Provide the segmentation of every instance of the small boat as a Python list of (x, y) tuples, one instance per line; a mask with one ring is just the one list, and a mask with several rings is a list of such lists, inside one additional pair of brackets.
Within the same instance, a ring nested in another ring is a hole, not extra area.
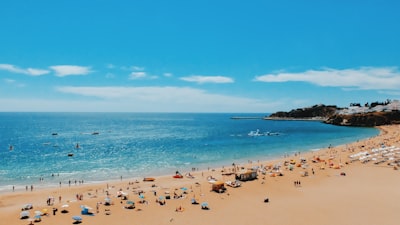
[(75, 154), (72, 153), (68, 153), (68, 157), (71, 157)]
[(98, 135), (100, 133), (98, 132), (93, 132), (92, 135)]
[(58, 133), (52, 133), (53, 137), (54, 136), (58, 135)]
[(248, 136), (252, 136), (253, 137), (257, 136), (261, 136), (265, 135), (261, 133), (259, 129), (255, 130), (257, 131), (250, 131), (248, 134)]
[(151, 177), (145, 177), (143, 180), (143, 181), (148, 182), (156, 181), (155, 180), (155, 178)]

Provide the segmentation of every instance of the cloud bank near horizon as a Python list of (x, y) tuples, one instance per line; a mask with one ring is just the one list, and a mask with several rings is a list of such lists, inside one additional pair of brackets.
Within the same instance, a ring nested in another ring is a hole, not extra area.
[[(14, 105), (31, 106), (35, 105), (25, 100), (35, 96), (36, 103), (47, 102), (52, 106), (59, 105), (53, 102), (57, 99), (67, 107), (59, 106), (56, 110), (68, 111), (68, 107), (86, 111), (91, 107), (96, 111), (151, 111), (214, 112), (244, 111), (249, 112), (268, 112), (296, 107), (301, 107), (308, 104), (320, 103), (330, 96), (321, 97), (317, 100), (310, 98), (308, 94), (289, 96), (284, 92), (273, 95), (253, 94), (245, 92), (241, 93), (230, 89), (243, 85), (229, 76), (215, 76), (201, 75), (177, 76), (172, 73), (160, 73), (161, 75), (151, 75), (142, 67), (118, 67), (110, 64), (104, 72), (104, 78), (113, 78), (113, 80), (106, 80), (107, 83), (92, 83), (84, 86), (80, 85), (84, 80), (83, 75), (90, 76), (97, 76), (103, 72), (99, 70), (92, 70), (92, 67), (69, 65), (48, 66), (48, 70), (44, 69), (24, 68), (9, 64), (0, 64), (0, 70), (12, 73), (16, 73), (30, 76), (34, 78), (38, 76), (51, 74), (56, 77), (75, 76), (62, 85), (53, 86), (58, 83), (42, 83), (42, 88), (47, 88), (50, 92), (42, 96), (34, 95), (29, 91), (19, 99), (14, 99)], [(356, 96), (359, 90), (364, 94), (368, 92), (373, 95), (378, 94), (393, 96), (400, 96), (398, 89), (400, 85), (400, 73), (397, 67), (359, 67), (361, 68), (339, 69), (325, 68), (317, 70), (308, 70), (301, 72), (277, 72), (251, 78), (244, 85), (252, 85), (253, 82), (272, 83), (298, 82), (311, 84), (317, 87), (334, 87), (347, 92), (352, 91)], [(12, 77), (7, 77), (7, 73), (0, 73), (3, 77), (2, 81), (10, 88), (13, 86), (21, 88), (17, 91), (23, 93), (23, 89), (29, 90), (31, 79), (26, 81)], [(12, 102), (7, 100), (13, 98), (10, 94), (9, 98), (3, 97), (2, 101)], [(122, 78), (122, 82), (117, 83), (113, 81), (118, 78)], [(223, 88), (214, 89), (215, 85), (223, 85)], [(210, 83), (213, 88), (208, 89)], [(199, 89), (196, 85), (203, 85)], [(142, 80), (146, 80), (140, 86)], [(135, 83), (130, 83), (133, 79)], [(125, 77), (121, 74), (125, 73)], [(298, 87), (302, 87), (300, 83)]]
[(362, 67), (357, 69), (341, 69), (343, 70), (328, 68), (321, 70), (308, 70), (304, 72), (293, 73), (281, 72), (263, 75), (254, 77), (254, 81), (271, 83), (276, 82), (305, 82), (320, 86), (329, 87), (353, 88), (361, 90), (397, 90), (400, 86), (400, 72), (397, 67)]
[[(40, 105), (45, 106), (44, 102), (48, 102), (59, 106), (58, 111), (69, 111), (69, 109), (78, 109), (81, 111), (90, 111), (90, 107), (96, 107), (99, 111), (110, 112), (108, 111), (123, 112), (127, 111), (148, 112), (231, 112), (237, 111), (238, 104), (243, 107), (245, 112), (267, 112), (269, 107), (282, 104), (280, 101), (264, 100), (233, 96), (221, 95), (208, 92), (204, 90), (188, 87), (175, 87), (169, 86), (161, 87), (125, 87), (113, 86), (97, 87), (85, 86), (81, 87), (69, 86), (61, 86), (55, 88), (56, 91), (65, 94), (73, 94), (85, 97), (78, 100), (60, 99), (59, 102), (52, 100), (20, 100), (23, 102), (31, 102), (36, 101), (44, 103)], [(7, 99), (0, 99), (1, 102)]]
[[(272, 83), (297, 82), (304, 82), (323, 87), (337, 87), (347, 89), (370, 90), (386, 90), (390, 91), (397, 90), (400, 85), (400, 72), (398, 67), (361, 67), (359, 68), (337, 69), (332, 68), (312, 69), (301, 72), (281, 72), (270, 73), (254, 77), (253, 81), (257, 82)], [(75, 75), (87, 75), (94, 72), (91, 67), (75, 65), (59, 65), (49, 66), (48, 69), (28, 68), (24, 68), (11, 64), (0, 64), (0, 70), (6, 71), (12, 73), (22, 74), (32, 76), (40, 76), (49, 74), (53, 72), (55, 76), (60, 77)], [(234, 79), (228, 76), (191, 75), (189, 76), (182, 76), (177, 79), (191, 83), (204, 84), (208, 83), (223, 84), (235, 83)], [(119, 68), (124, 71), (128, 70), (132, 71), (127, 74), (127, 80), (146, 79), (156, 79), (160, 76), (150, 75), (144, 71), (144, 67), (132, 66), (123, 66)], [(164, 73), (162, 77), (172, 77), (172, 73)], [(115, 68), (115, 66), (111, 64), (107, 68)]]

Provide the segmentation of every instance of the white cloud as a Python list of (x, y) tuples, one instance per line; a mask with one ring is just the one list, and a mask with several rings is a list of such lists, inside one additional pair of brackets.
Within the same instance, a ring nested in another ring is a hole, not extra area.
[(144, 67), (134, 66), (132, 66), (131, 69), (135, 71), (143, 71), (146, 69)]
[(136, 66), (122, 66), (121, 68), (122, 70), (135, 71), (144, 71), (145, 69), (144, 67)]
[(142, 71), (138, 72), (133, 72), (129, 75), (129, 79), (131, 80), (144, 79), (156, 79), (159, 77), (154, 75), (149, 75), (145, 72)]
[(112, 73), (107, 73), (105, 76), (106, 78), (111, 79), (115, 78), (115, 75)]
[(345, 69), (341, 70), (328, 68), (321, 70), (310, 70), (298, 73), (292, 73), (280, 72), (273, 74), (268, 74), (255, 77), (254, 81), (267, 82), (307, 82), (321, 86), (339, 87), (348, 88), (354, 88), (364, 90), (397, 90), (400, 86), (400, 73), (397, 67), (384, 67), (380, 68), (370, 67), (362, 67), (357, 69)]
[(49, 73), (51, 72), (47, 70), (30, 68), (24, 69), (18, 67), (14, 65), (8, 64), (0, 64), (0, 70), (5, 70), (14, 73), (24, 74), (32, 76), (37, 76), (44, 75)]
[(210, 93), (204, 90), (185, 87), (173, 87), (169, 86), (163, 87), (117, 87), (113, 86), (105, 87), (87, 87), (63, 86), (56, 89), (58, 91), (67, 94), (74, 94), (89, 97), (90, 101), (103, 102), (104, 105), (109, 104), (108, 110), (121, 111), (160, 112), (258, 112), (262, 111), (266, 112), (274, 106), (273, 100), (266, 100), (229, 96)]
[(7, 79), (3, 79), (3, 80), (6, 84), (11, 85), (15, 87), (22, 88), (26, 86), (24, 83), (20, 83), (13, 79), (11, 79), (5, 78)]
[(108, 69), (113, 69), (116, 67), (112, 64), (107, 64), (106, 67)]
[(141, 79), (146, 77), (147, 76), (146, 72), (133, 72), (129, 75), (129, 79)]
[(73, 65), (58, 65), (49, 67), (55, 72), (56, 76), (61, 77), (72, 75), (86, 75), (92, 72), (90, 67), (79, 66)]
[(163, 76), (166, 77), (172, 77), (174, 75), (171, 73), (164, 73)]
[(4, 79), (5, 82), (9, 84), (15, 83), (16, 81), (12, 79)]
[(222, 76), (208, 76), (196, 75), (192, 75), (194, 76), (182, 77), (179, 79), (189, 82), (193, 82), (201, 84), (204, 83), (232, 83), (235, 81), (231, 78)]

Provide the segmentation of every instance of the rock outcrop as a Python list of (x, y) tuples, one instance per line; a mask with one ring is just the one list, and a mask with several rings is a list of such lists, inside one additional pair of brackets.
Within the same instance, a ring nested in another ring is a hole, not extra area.
[(400, 102), (396, 100), (380, 104), (375, 104), (372, 106), (352, 106), (348, 108), (340, 108), (336, 106), (315, 105), (311, 107), (297, 109), (286, 112), (277, 112), (272, 114), (266, 119), (270, 119), (307, 120), (321, 120), (325, 123), (330, 124), (344, 126), (355, 126), (368, 127), (395, 124), (400, 124)]
[(400, 111), (393, 111), (389, 112), (370, 112), (366, 113), (348, 114), (336, 114), (330, 117), (326, 120), (324, 122), (329, 124), (345, 126), (357, 126), (368, 127), (384, 125), (396, 124), (400, 124)]
[(317, 119), (324, 120), (336, 114), (338, 110), (340, 110), (341, 109), (335, 106), (326, 106), (322, 104), (318, 104), (320, 105), (315, 105), (311, 107), (295, 109), (288, 112), (284, 112), (282, 111), (274, 113), (269, 116), (269, 118), (278, 118), (285, 119), (283, 118), (292, 119), (306, 119), (304, 120), (313, 119)]

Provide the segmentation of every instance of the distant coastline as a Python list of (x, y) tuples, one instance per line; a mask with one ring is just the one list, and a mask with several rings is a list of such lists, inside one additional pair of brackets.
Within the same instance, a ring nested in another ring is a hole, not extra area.
[(256, 116), (258, 117), (252, 116), (233, 116), (235, 117), (231, 117), (231, 119), (238, 120), (260, 120), (265, 118), (266, 117)]
[(278, 120), (287, 121), (314, 121), (323, 122), (328, 118), (324, 117), (309, 117), (303, 118), (287, 117), (265, 117), (262, 119), (267, 120), (275, 120), (280, 121)]
[(334, 105), (328, 105), (320, 104), (309, 107), (294, 109), (288, 112), (279, 111), (279, 112), (274, 113), (263, 119), (270, 120), (274, 120), (319, 121), (329, 124), (341, 126), (373, 127), (383, 125), (400, 124), (400, 101), (396, 100), (388, 100), (385, 102), (375, 102), (362, 106), (358, 103), (351, 103), (349, 108), (340, 108)]

